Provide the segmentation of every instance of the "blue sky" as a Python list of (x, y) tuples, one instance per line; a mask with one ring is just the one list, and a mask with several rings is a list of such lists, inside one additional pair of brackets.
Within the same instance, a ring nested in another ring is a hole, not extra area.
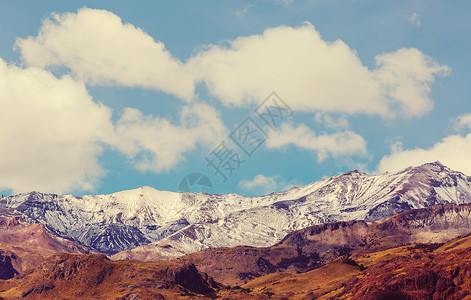
[[(470, 102), (471, 4), (467, 1), (289, 1), (268, 1), (143, 1), (136, 5), (126, 1), (85, 1), (80, 3), (60, 1), (3, 1), (0, 5), (0, 171), (0, 189), (6, 194), (37, 190), (50, 193), (101, 194), (148, 185), (161, 190), (177, 191), (181, 179), (191, 173), (203, 173), (211, 180), (214, 192), (259, 195), (313, 182), (354, 168), (370, 173), (391, 171), (436, 160), (471, 176), (471, 106)], [(230, 139), (231, 134), (249, 116), (267, 135), (250, 157)], [(272, 92), (276, 92), (293, 113), (277, 121), (276, 129), (268, 127), (254, 111)], [(233, 171), (223, 168), (226, 178), (207, 164), (223, 141), (229, 150)]]

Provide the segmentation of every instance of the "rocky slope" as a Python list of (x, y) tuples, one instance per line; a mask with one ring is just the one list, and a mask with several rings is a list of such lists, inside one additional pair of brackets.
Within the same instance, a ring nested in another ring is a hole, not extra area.
[(48, 257), (54, 254), (61, 253), (87, 253), (91, 250), (72, 241), (59, 237), (48, 231), (41, 224), (30, 224), (26, 222), (19, 217), (9, 218), (0, 216), (0, 279), (9, 279), (14, 275), (35, 267)]
[[(451, 170), (438, 163), (434, 163), (407, 169), (397, 173), (376, 175), (372, 176), (357, 172), (350, 172), (320, 181), (304, 187), (295, 188), (283, 193), (278, 193), (256, 198), (261, 204), (253, 207), (232, 212), (216, 222), (194, 223), (161, 240), (113, 255), (113, 259), (137, 259), (151, 261), (179, 256), (201, 249), (228, 246), (247, 245), (260, 247), (275, 243), (291, 231), (313, 225), (335, 221), (356, 220), (379, 220), (409, 209), (428, 207), (438, 203), (466, 203), (471, 201), (471, 177)], [(273, 204), (262, 204), (268, 200)]]
[(471, 236), (456, 239), (443, 244), (418, 244), (393, 248), (335, 260), (322, 267), (305, 273), (285, 272), (278, 272), (260, 277), (240, 287), (235, 286), (231, 287), (218, 284), (205, 274), (198, 271), (193, 264), (181, 260), (152, 262), (126, 261), (114, 262), (99, 254), (89, 255), (63, 254), (50, 257), (33, 271), (22, 274), (10, 280), (0, 280), (0, 297), (7, 299), (200, 299), (422, 299), (468, 299), (471, 295)]
[(426, 207), (441, 203), (466, 203), (471, 201), (471, 177), (451, 170), (437, 162), (408, 169), (392, 174), (369, 175), (355, 171), (324, 179), (306, 186), (293, 188), (285, 192), (275, 193), (260, 197), (246, 197), (234, 194), (214, 195), (195, 193), (177, 193), (160, 191), (147, 187), (105, 195), (96, 195), (77, 197), (69, 195), (51, 195), (35, 192), (0, 198), (0, 214), (12, 216), (20, 215), (29, 222), (39, 223), (60, 236), (73, 239), (107, 254), (111, 254), (145, 245), (134, 250), (118, 254), (115, 259), (136, 258), (147, 260), (156, 260), (175, 257), (208, 248), (244, 245), (261, 247), (271, 245), (279, 241), (291, 231), (326, 222), (353, 220), (379, 220), (405, 210)]
[(310, 227), (290, 233), (280, 242), (273, 246), (260, 248), (244, 246), (229, 248), (218, 248), (208, 249), (181, 257), (179, 260), (194, 263), (199, 270), (206, 273), (217, 281), (231, 285), (241, 285), (261, 276), (281, 271), (286, 272), (303, 273), (318, 268), (339, 258), (355, 257), (400, 246), (421, 243), (442, 243), (454, 238), (471, 232), (471, 204), (456, 205), (452, 204), (446, 204), (420, 209), (407, 211), (381, 221), (370, 222), (362, 221), (350, 221), (329, 223)]
[(371, 256), (364, 256), (356, 259), (367, 264), (366, 270), (354, 276), (345, 282), (343, 287), (332, 293), (333, 298), (338, 299), (469, 299), (471, 295), (471, 238), (467, 236), (447, 243), (441, 247), (433, 244), (422, 244), (375, 253)]
[(228, 291), (223, 294), (231, 299), (415, 299), (419, 300), (438, 299), (469, 299), (471, 295), (471, 264), (470, 259), (471, 237), (467, 236), (448, 242), (442, 246), (438, 244), (419, 244), (395, 248), (354, 257), (350, 259), (341, 259), (309, 272), (297, 274), (282, 272), (275, 273), (260, 277), (242, 286), (242, 289)]
[(178, 299), (185, 296), (192, 297), (202, 297), (206, 294), (212, 293), (219, 285), (204, 274), (199, 273), (193, 265), (174, 262), (143, 263), (139, 262), (112, 262), (102, 254), (79, 255), (75, 254), (59, 254), (51, 257), (38, 266), (34, 271), (27, 274), (20, 275), (16, 278), (6, 281), (0, 281), (0, 297), (8, 298), (42, 299)]
[(7, 280), (12, 278), (19, 273), (17, 269), (19, 264), (17, 260), (18, 260), (18, 258), (13, 252), (6, 250), (0, 250), (0, 279), (3, 280)]

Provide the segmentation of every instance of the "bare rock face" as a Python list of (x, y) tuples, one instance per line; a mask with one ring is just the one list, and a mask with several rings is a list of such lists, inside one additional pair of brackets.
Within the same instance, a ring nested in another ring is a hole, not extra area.
[(240, 285), (264, 275), (282, 271), (301, 273), (309, 271), (329, 263), (341, 257), (350, 257), (384, 250), (400, 246), (421, 243), (442, 243), (451, 239), (471, 232), (471, 204), (454, 205), (450, 204), (444, 204), (421, 209), (407, 211), (381, 221), (370, 222), (362, 221), (356, 221), (336, 222), (313, 226), (288, 234), (283, 240), (271, 247), (258, 248), (245, 246), (241, 247), (208, 249), (182, 257), (181, 260), (194, 263), (198, 269), (206, 273), (216, 280), (225, 284)]
[(363, 255), (353, 256), (349, 259), (338, 259), (319, 268), (305, 273), (294, 273), (280, 272), (260, 277), (241, 286), (241, 290), (236, 299), (284, 299), (425, 299), (468, 299), (471, 295), (471, 264), (470, 260), (471, 240), (471, 234), (451, 240), (444, 244), (417, 244), (392, 248)]
[[(58, 253), (88, 253), (90, 249), (74, 242), (60, 237), (45, 229), (43, 225), (37, 224), (31, 224), (26, 222), (20, 217), (0, 217), (0, 249), (4, 249), (2, 253), (4, 253), (3, 262), (7, 264), (11, 263), (16, 272), (22, 273), (25, 270), (34, 268), (40, 264), (43, 260), (52, 255)], [(9, 270), (7, 273), (12, 274)]]
[(10, 251), (0, 250), (0, 279), (5, 280), (11, 279), (12, 278), (19, 273), (13, 266), (12, 262), (18, 259), (18, 258), (15, 254)]
[(194, 265), (176, 262), (158, 262), (154, 263), (130, 262), (114, 262), (110, 260), (103, 254), (57, 254), (44, 261), (34, 271), (24, 275), (20, 278), (15, 278), (12, 283), (14, 287), (0, 293), (4, 297), (12, 297), (56, 299), (88, 299), (92, 298), (109, 299), (161, 299), (176, 298), (180, 296), (202, 296), (212, 292), (220, 286), (206, 275), (199, 272)]
[(471, 270), (471, 255), (469, 248), (448, 253), (419, 252), (412, 256), (399, 256), (392, 260), (382, 262), (369, 267), (361, 277), (354, 277), (346, 283), (344, 290), (335, 297), (340, 298), (346, 295), (354, 295), (345, 298), (353, 299), (462, 299), (470, 295), (469, 289)]
[(279, 241), (292, 231), (319, 224), (339, 221), (362, 220), (374, 221), (383, 219), (407, 210), (428, 207), (438, 204), (451, 203), (467, 203), (471, 201), (471, 178), (435, 162), (389, 174), (369, 175), (356, 171), (352, 171), (319, 181), (306, 186), (296, 187), (284, 192), (271, 194), (260, 197), (247, 197), (232, 194), (216, 195), (197, 193), (176, 193), (161, 191), (148, 187), (106, 195), (95, 195), (76, 197), (69, 195), (54, 195), (35, 192), (0, 198), (0, 212), (4, 215), (15, 216), (20, 215), (29, 223), (39, 223), (59, 236), (72, 239), (108, 255), (120, 252), (114, 259), (126, 259), (133, 258), (151, 261), (178, 257), (207, 248), (242, 246), (267, 247)]
[[(312, 226), (292, 233), (273, 246), (260, 248), (247, 246), (207, 249), (170, 261), (144, 262), (132, 260), (112, 261), (102, 254), (56, 254), (44, 261), (33, 271), (18, 275), (7, 281), (0, 282), (0, 297), (11, 298), (83, 299), (94, 298), (119, 299), (156, 299), (220, 297), (238, 295), (242, 298), (257, 297), (265, 299), (278, 291), (289, 297), (289, 283), (299, 278), (298, 287), (305, 281), (306, 289), (302, 292), (308, 298), (318, 297), (324, 293), (316, 294), (316, 281), (321, 282), (327, 291), (335, 292), (334, 298), (379, 299), (387, 298), (434, 299), (462, 298), (470, 294), (471, 238), (459, 238), (444, 245), (436, 244), (419, 244), (451, 239), (460, 232), (470, 232), (471, 204), (454, 205), (447, 204), (407, 211), (381, 221), (345, 221)], [(259, 288), (252, 293), (250, 289), (225, 287), (217, 282), (232, 286), (246, 283), (254, 279), (259, 280), (255, 287), (271, 281), (270, 290)], [(286, 278), (277, 288), (276, 279)], [(364, 268), (363, 264), (371, 254), (370, 262)], [(338, 267), (346, 271), (335, 272)], [(331, 273), (327, 281), (325, 272)], [(5, 265), (13, 265), (5, 259)], [(380, 254), (392, 250), (388, 255)]]

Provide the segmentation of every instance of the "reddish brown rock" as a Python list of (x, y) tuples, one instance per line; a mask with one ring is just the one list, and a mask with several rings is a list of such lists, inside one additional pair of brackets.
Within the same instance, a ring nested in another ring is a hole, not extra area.
[(51, 257), (42, 263), (32, 272), (10, 280), (10, 288), (0, 294), (6, 298), (21, 297), (35, 299), (39, 298), (46, 299), (88, 299), (92, 298), (109, 299), (159, 299), (177, 298), (184, 295), (202, 297), (206, 294), (212, 293), (219, 285), (206, 275), (199, 272), (194, 265), (180, 262), (163, 262), (146, 263), (135, 261), (124, 261), (114, 262), (110, 260), (103, 254), (59, 254)]
[(0, 248), (9, 253), (11, 263), (16, 272), (20, 273), (28, 269), (32, 269), (39, 265), (44, 259), (54, 254), (61, 253), (89, 253), (89, 249), (74, 242), (66, 239), (61, 238), (50, 232), (39, 224), (31, 224), (26, 222), (20, 217), (0, 217)]

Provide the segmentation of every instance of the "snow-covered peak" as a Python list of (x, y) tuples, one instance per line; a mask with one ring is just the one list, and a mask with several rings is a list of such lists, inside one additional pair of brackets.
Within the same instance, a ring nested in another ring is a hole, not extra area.
[(52, 195), (35, 192), (0, 198), (0, 207), (6, 214), (23, 216), (28, 222), (38, 222), (62, 236), (75, 239), (106, 253), (112, 253), (152, 242), (161, 241), (179, 250), (174, 253), (187, 253), (209, 247), (245, 245), (262, 246), (273, 244), (291, 231), (320, 223), (341, 220), (378, 220), (408, 209), (426, 207), (440, 203), (460, 203), (471, 202), (471, 177), (449, 169), (437, 162), (411, 167), (399, 172), (371, 175), (356, 171), (352, 171), (321, 180), (305, 186), (294, 187), (286, 191), (258, 197), (247, 197), (235, 194), (178, 193), (158, 190), (147, 186), (106, 195), (89, 195), (78, 197), (70, 195)]

